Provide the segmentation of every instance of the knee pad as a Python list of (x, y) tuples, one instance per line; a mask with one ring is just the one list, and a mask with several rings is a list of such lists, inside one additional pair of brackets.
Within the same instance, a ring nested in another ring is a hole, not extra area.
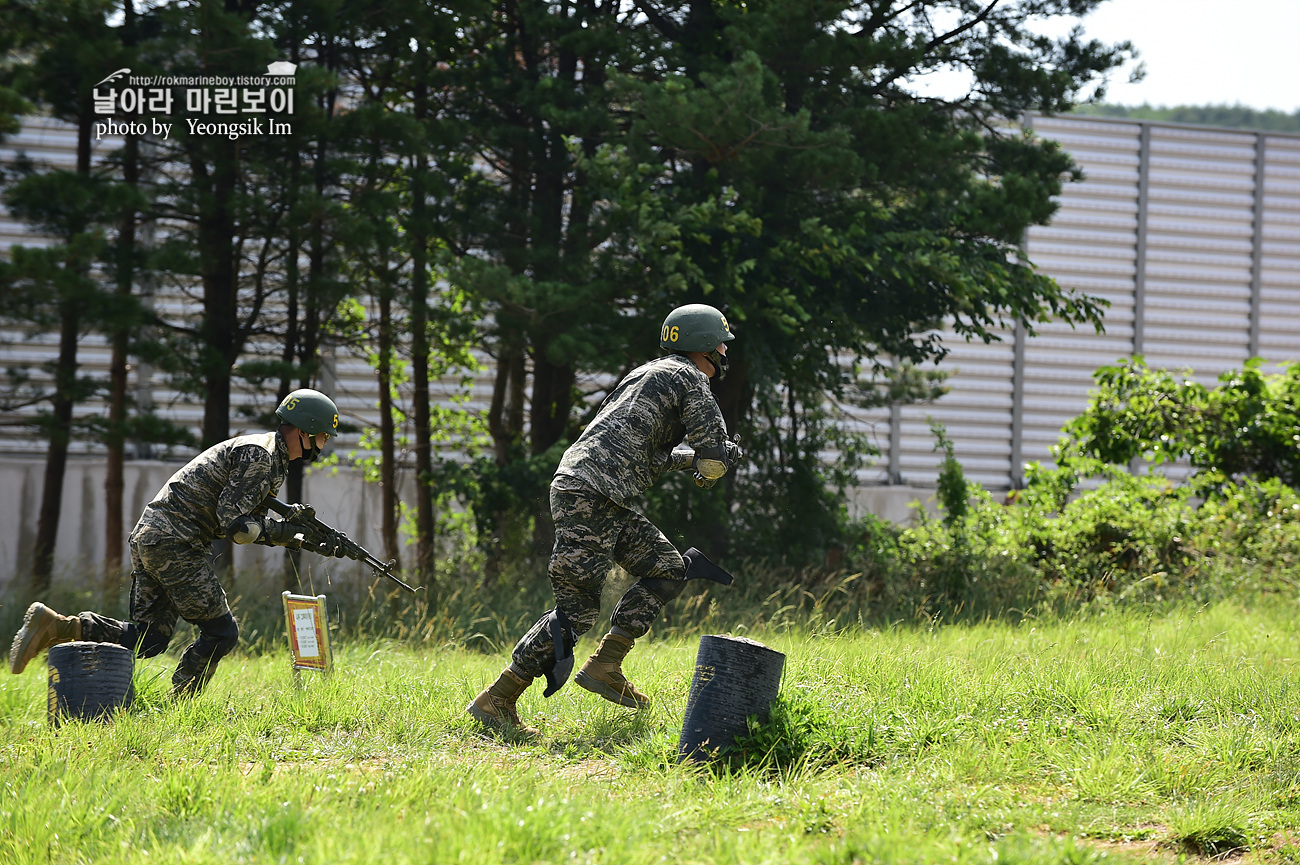
[(196, 643), (206, 649), (201, 653), (215, 661), (232, 651), (238, 645), (239, 629), (233, 614), (229, 613), (215, 619), (195, 622), (200, 632), (200, 636)]
[(642, 588), (665, 605), (676, 599), (682, 592), (686, 585), (686, 579), (676, 580), (657, 578), (641, 578), (636, 584)]
[(521, 640), (516, 647), (516, 651), (532, 642), (543, 633), (549, 635), (553, 644), (553, 657), (543, 671), (547, 684), (543, 696), (548, 697), (560, 690), (571, 675), (574, 663), (573, 650), (580, 632), (576, 632), (573, 623), (565, 613), (557, 607), (545, 614)]
[(695, 579), (706, 579), (724, 585), (730, 585), (735, 581), (733, 576), (712, 562), (697, 548), (692, 547), (682, 554), (686, 565), (684, 576), (679, 580), (675, 580), (652, 577), (641, 578), (638, 582), (644, 589), (665, 604), (675, 600), (685, 588), (686, 582)]

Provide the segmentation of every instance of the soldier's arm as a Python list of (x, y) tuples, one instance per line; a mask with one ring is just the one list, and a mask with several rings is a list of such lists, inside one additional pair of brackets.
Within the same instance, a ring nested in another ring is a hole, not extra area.
[(682, 377), (685, 384), (685, 390), (682, 401), (682, 419), (686, 429), (686, 441), (692, 452), (692, 459), (689, 467), (695, 471), (700, 486), (710, 486), (727, 472), (729, 464), (725, 423), (718, 405), (703, 374), (694, 374), (689, 370), (683, 370)]
[(681, 404), (681, 417), (686, 430), (686, 444), (695, 451), (710, 447), (721, 448), (726, 439), (725, 423), (720, 409), (708, 385), (708, 378), (692, 368), (680, 370), (679, 377), (684, 386)]
[(237, 448), (232, 453), (227, 482), (218, 498), (216, 512), (219, 525), (225, 528), (226, 535), (235, 543), (244, 544), (256, 541), (263, 530), (263, 520), (259, 515), (265, 511), (263, 503), (271, 487), (272, 457), (267, 451), (257, 446), (251, 445)]
[(667, 462), (664, 471), (684, 471), (692, 468), (695, 457), (695, 451), (688, 446), (678, 446), (669, 453)]

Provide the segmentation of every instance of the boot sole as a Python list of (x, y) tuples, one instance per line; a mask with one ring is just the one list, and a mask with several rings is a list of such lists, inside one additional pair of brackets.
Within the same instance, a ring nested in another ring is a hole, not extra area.
[(650, 705), (649, 700), (643, 703), (613, 688), (588, 674), (583, 671), (579, 671), (574, 678), (575, 683), (581, 687), (607, 700), (626, 707), (639, 709)]
[(29, 629), (35, 614), (45, 606), (37, 602), (30, 605), (25, 613), (22, 624), (14, 637), (11, 645), (9, 658), (11, 673), (16, 674), (21, 674), (33, 658), (29, 658), (20, 665), (19, 661), (27, 647), (36, 636), (35, 632)]

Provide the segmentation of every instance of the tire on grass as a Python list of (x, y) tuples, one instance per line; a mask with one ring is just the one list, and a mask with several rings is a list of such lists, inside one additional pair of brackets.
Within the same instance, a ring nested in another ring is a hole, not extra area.
[(118, 710), (129, 706), (134, 697), (133, 678), (133, 652), (118, 644), (77, 641), (53, 646), (48, 651), (48, 721), (55, 728), (70, 719), (107, 721)]

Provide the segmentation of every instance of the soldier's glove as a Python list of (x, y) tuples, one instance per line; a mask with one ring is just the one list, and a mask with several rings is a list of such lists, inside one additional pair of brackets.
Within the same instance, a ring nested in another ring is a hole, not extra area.
[(727, 450), (724, 446), (709, 446), (696, 449), (692, 467), (693, 475), (697, 486), (707, 489), (712, 487), (728, 471)]
[(732, 440), (728, 440), (724, 442), (724, 448), (726, 452), (726, 461), (728, 470), (734, 469), (744, 457), (745, 453), (739, 444), (739, 434), (737, 433)]
[(343, 543), (333, 537), (317, 535), (308, 539), (303, 542), (303, 548), (322, 556), (343, 558), (347, 556), (347, 548)]
[(293, 549), (300, 549), (303, 543), (304, 531), (302, 527), (287, 521), (277, 520), (268, 518), (264, 522), (262, 535), (268, 543)]
[(287, 521), (292, 522), (305, 522), (315, 517), (315, 512), (314, 507), (304, 503), (295, 503), (289, 505), (289, 513), (283, 518)]

